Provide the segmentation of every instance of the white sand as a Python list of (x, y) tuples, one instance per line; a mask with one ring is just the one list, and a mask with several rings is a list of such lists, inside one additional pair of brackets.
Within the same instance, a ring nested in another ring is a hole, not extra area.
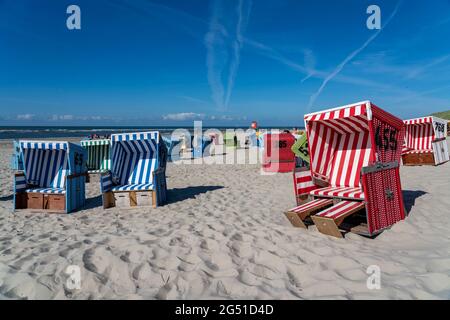
[[(313, 298), (340, 299), (409, 299), (450, 298), (450, 163), (437, 167), (401, 167), (401, 174), (407, 207), (411, 210), (408, 218), (373, 240), (349, 233), (344, 240), (321, 235), (314, 227), (307, 230), (295, 229), (282, 213), (294, 205), (292, 174), (260, 175), (258, 165), (168, 165), (167, 171), (170, 203), (156, 209), (102, 210), (97, 177), (88, 186), (88, 207), (71, 215), (61, 215), (21, 213), (12, 214), (12, 173), (9, 169), (10, 145), (0, 144), (0, 298), (59, 299), (99, 299), (103, 298), (150, 299), (238, 299), (309, 299)], [(64, 272), (69, 264), (81, 267), (81, 290), (69, 290), (66, 285), (68, 275)], [(368, 265), (378, 265), (381, 269), (381, 290), (369, 290), (366, 285)]]

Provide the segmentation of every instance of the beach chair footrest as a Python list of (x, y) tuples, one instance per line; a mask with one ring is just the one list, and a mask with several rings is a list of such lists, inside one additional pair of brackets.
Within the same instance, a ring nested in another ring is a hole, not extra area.
[(339, 202), (333, 206), (326, 209), (311, 217), (319, 232), (335, 237), (342, 238), (342, 234), (339, 228), (344, 219), (353, 214), (357, 212), (365, 207), (365, 202), (344, 200)]
[(333, 204), (333, 200), (329, 199), (315, 199), (317, 200), (310, 201), (298, 206), (291, 209), (284, 213), (293, 226), (302, 228), (306, 228), (305, 222), (304, 220), (316, 211), (317, 211)]

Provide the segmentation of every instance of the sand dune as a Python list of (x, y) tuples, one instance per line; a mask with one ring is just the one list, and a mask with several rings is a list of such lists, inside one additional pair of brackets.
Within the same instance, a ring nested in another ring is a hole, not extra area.
[[(0, 144), (0, 298), (57, 299), (303, 299), (423, 299), (450, 297), (450, 163), (437, 167), (401, 167), (401, 176), (409, 217), (372, 240), (348, 233), (345, 239), (335, 239), (321, 234), (312, 228), (307, 230), (293, 228), (282, 213), (295, 204), (291, 174), (260, 175), (259, 165), (168, 165), (169, 204), (157, 209), (102, 210), (97, 176), (87, 187), (89, 199), (85, 209), (70, 215), (57, 215), (30, 213), (12, 214), (12, 177), (9, 168), (10, 144)], [(69, 265), (80, 266), (82, 279), (80, 291), (68, 289), (66, 269)], [(377, 264), (381, 269), (381, 290), (368, 290), (366, 268)]]

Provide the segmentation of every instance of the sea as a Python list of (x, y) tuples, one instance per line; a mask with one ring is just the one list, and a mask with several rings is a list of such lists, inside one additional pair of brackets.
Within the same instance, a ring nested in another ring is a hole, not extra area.
[[(74, 138), (79, 137), (80, 139), (92, 137), (90, 136), (95, 135), (101, 137), (105, 137), (115, 133), (137, 132), (150, 131), (160, 131), (163, 136), (171, 136), (172, 132), (177, 129), (181, 129), (188, 130), (192, 135), (193, 131), (193, 127), (155, 126), (100, 126), (93, 127), (83, 126), (63, 126), (65, 127), (51, 126), (5, 126), (0, 128), (0, 140), (36, 139), (67, 138)], [(249, 127), (208, 127), (204, 126), (202, 130), (215, 129), (222, 131), (229, 129), (240, 129), (247, 130)], [(268, 130), (272, 129), (283, 130), (291, 130), (294, 128), (274, 127), (262, 127), (258, 128)]]

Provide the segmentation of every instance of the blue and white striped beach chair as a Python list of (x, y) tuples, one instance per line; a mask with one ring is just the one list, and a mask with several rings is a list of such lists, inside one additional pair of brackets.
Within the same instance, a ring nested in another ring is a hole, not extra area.
[(20, 151), (23, 161), (24, 171), (15, 173), (14, 178), (14, 210), (27, 209), (35, 209), (46, 210), (54, 212), (68, 213), (77, 209), (85, 204), (86, 157), (87, 157), (86, 151), (78, 145), (67, 142), (29, 141), (20, 141)]
[(155, 207), (159, 206), (166, 201), (166, 182), (165, 171), (167, 159), (167, 149), (165, 144), (162, 140), (159, 132), (144, 132), (140, 133), (133, 133), (115, 134), (111, 136), (111, 170), (101, 175), (101, 189), (103, 196), (103, 204), (104, 208), (114, 207), (115, 206), (124, 207), (147, 206), (151, 205)]
[(20, 145), (18, 141), (14, 141), (13, 144), (13, 153), (11, 156), (10, 164), (10, 168), (13, 170), (23, 170), (23, 161), (22, 156), (20, 152)]

